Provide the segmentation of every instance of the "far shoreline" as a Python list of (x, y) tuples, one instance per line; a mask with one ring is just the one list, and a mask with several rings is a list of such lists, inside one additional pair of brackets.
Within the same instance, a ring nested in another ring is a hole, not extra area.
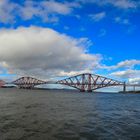
[[(41, 91), (45, 90), (43, 91), (47, 90), (52, 91), (57, 91), (55, 90), (60, 91), (66, 91), (70, 92), (71, 91), (75, 91), (79, 93), (93, 93), (91, 94), (96, 93), (98, 94), (99, 92), (99, 94), (104, 93), (105, 94), (109, 94), (113, 93), (114, 94), (118, 93), (123, 94), (140, 94), (140, 91), (130, 91), (122, 92), (124, 91), (112, 92), (107, 92), (99, 91), (85, 92), (81, 92), (75, 89), (70, 89), (64, 88), (60, 89), (54, 88), (36, 88), (38, 87), (30, 89), (20, 88), (23, 90), (43, 90)], [(0, 87), (0, 89), (21, 89), (14, 86), (7, 86), (9, 87), (3, 86), (5, 87)]]

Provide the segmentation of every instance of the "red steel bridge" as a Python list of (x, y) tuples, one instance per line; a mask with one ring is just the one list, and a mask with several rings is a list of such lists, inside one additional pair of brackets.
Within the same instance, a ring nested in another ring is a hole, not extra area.
[(126, 86), (139, 86), (140, 88), (140, 85), (133, 85), (127, 84), (124, 82), (119, 81), (109, 78), (94, 74), (86, 73), (82, 73), (84, 74), (81, 74), (74, 76), (61, 80), (55, 81), (56, 82), (51, 81), (47, 81), (39, 80), (35, 78), (29, 77), (22, 77), (12, 82), (8, 83), (7, 83), (2, 80), (0, 80), (0, 87), (6, 84), (13, 84), (19, 87), (20, 88), (31, 89), (35, 87), (36, 86), (46, 84), (57, 84), (66, 85), (77, 89), (81, 91), (82, 92), (92, 92), (94, 90), (106, 87), (118, 86), (122, 86), (125, 93), (126, 89)]

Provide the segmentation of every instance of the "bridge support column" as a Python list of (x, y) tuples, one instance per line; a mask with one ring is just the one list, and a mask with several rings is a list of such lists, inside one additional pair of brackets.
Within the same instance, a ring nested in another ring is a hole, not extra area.
[(85, 76), (86, 75), (82, 74), (82, 85), (80, 90), (81, 92), (85, 92)]
[(88, 90), (88, 92), (92, 92), (92, 90)]
[(86, 91), (91, 92), (92, 92), (91, 85), (91, 74), (89, 74), (88, 77), (88, 90)]
[(80, 92), (85, 92), (85, 90), (83, 89), (81, 89)]
[(134, 85), (133, 89), (135, 93), (136, 90), (136, 87)]
[(123, 87), (123, 91), (125, 94), (126, 90), (126, 83), (124, 81)]

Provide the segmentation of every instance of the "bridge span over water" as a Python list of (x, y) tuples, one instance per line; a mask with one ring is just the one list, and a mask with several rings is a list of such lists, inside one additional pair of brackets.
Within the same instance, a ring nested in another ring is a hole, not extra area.
[(126, 86), (135, 86), (133, 87), (139, 86), (140, 88), (140, 85), (127, 84), (124, 82), (123, 82), (109, 78), (102, 76), (94, 74), (88, 73), (83, 73), (78, 75), (66, 78), (61, 80), (55, 81), (49, 81), (39, 80), (35, 78), (31, 77), (22, 77), (14, 81), (7, 83), (2, 80), (0, 80), (0, 87), (5, 85), (6, 84), (13, 84), (19, 87), (20, 88), (31, 89), (35, 87), (36, 86), (46, 84), (59, 84), (69, 86), (77, 89), (81, 91), (82, 92), (91, 92), (97, 89), (103, 88), (105, 87), (120, 86), (124, 87), (123, 88), (124, 93), (126, 90)]

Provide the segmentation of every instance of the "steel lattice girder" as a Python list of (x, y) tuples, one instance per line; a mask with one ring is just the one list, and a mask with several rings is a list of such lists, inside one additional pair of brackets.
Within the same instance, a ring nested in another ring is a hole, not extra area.
[(110, 86), (114, 86), (123, 85), (124, 83), (119, 81), (108, 78), (98, 75), (87, 73), (83, 74), (81, 74), (76, 76), (70, 77), (63, 80), (58, 81), (57, 83), (60, 84), (67, 85), (78, 89), (82, 91), (89, 91), (101, 88)]
[(26, 88), (30, 88), (35, 86), (38, 85), (45, 84), (46, 82), (41, 80), (35, 79), (37, 78), (27, 77), (22, 77), (12, 82), (12, 84), (14, 84), (20, 87)]

